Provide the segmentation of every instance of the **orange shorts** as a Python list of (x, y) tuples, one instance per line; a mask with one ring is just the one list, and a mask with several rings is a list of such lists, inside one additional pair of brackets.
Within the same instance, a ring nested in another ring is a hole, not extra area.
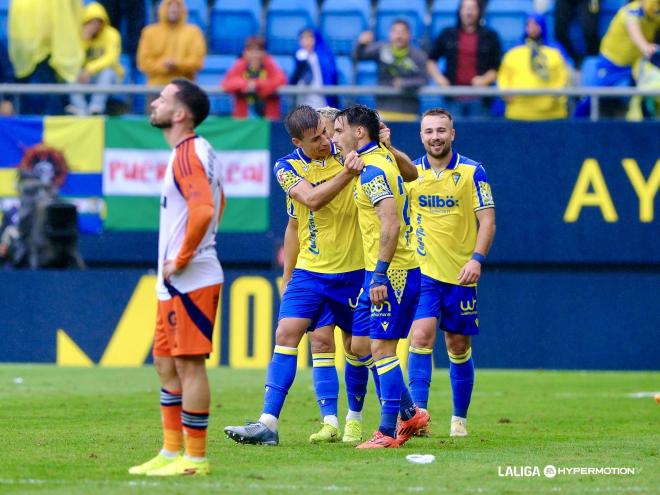
[(180, 293), (168, 300), (159, 300), (157, 312), (153, 351), (153, 355), (163, 357), (195, 355), (209, 355), (212, 351), (212, 335), (218, 308), (219, 296), (222, 284), (218, 284), (201, 288), (188, 293)]

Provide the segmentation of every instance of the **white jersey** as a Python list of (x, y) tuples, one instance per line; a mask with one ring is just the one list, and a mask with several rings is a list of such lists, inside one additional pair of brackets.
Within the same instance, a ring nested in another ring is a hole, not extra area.
[(201, 136), (191, 136), (177, 145), (170, 157), (164, 177), (161, 198), (159, 235), (158, 277), (156, 287), (158, 300), (166, 300), (172, 298), (163, 281), (163, 264), (166, 259), (174, 260), (182, 247), (185, 236), (189, 213), (187, 201), (183, 194), (177, 177), (204, 173), (210, 186), (214, 209), (214, 216), (189, 263), (170, 278), (171, 285), (180, 293), (187, 293), (208, 286), (224, 282), (223, 271), (217, 256), (215, 238), (222, 197), (222, 187), (219, 163), (210, 144)]

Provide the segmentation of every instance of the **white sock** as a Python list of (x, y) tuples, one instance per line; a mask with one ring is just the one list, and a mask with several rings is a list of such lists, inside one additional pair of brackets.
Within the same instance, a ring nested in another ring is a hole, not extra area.
[(466, 423), (468, 419), (456, 416), (452, 416), (451, 421), (452, 422), (456, 421), (460, 421)]
[(264, 413), (259, 417), (259, 422), (260, 422), (266, 425), (271, 431), (276, 432), (278, 429), (278, 418), (270, 414), (266, 414)]
[(179, 455), (179, 452), (173, 452), (163, 449), (161, 449), (160, 454), (168, 458), (173, 458)]
[(339, 427), (338, 419), (336, 415), (325, 415), (323, 419), (324, 423), (329, 424), (333, 426), (338, 429)]
[(362, 421), (362, 412), (355, 411), (349, 410), (347, 415), (346, 418), (347, 421), (351, 420), (355, 420)]
[(192, 461), (198, 462), (205, 461), (206, 459), (206, 457), (198, 457), (188, 456), (187, 454), (183, 456), (185, 458)]

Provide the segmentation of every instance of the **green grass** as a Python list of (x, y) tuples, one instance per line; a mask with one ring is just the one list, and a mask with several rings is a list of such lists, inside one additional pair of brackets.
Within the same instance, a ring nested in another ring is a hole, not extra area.
[[(261, 407), (264, 371), (210, 370), (213, 398), (208, 450), (213, 469), (211, 477), (195, 479), (156, 479), (128, 476), (126, 468), (149, 459), (160, 448), (160, 433), (157, 380), (153, 368), (127, 369), (70, 369), (51, 366), (0, 365), (0, 440), (0, 493), (96, 494), (233, 493), (357, 493), (397, 494), (418, 493), (530, 493), (588, 494), (593, 493), (657, 493), (660, 482), (660, 407), (650, 398), (630, 398), (627, 394), (660, 390), (660, 373), (530, 372), (478, 370), (469, 423), (470, 437), (450, 440), (447, 433), (452, 401), (446, 372), (440, 371), (434, 377), (431, 408), (433, 433), (430, 439), (413, 439), (400, 450), (359, 451), (346, 445), (311, 446), (306, 437), (320, 426), (309, 371), (299, 372), (280, 421), (281, 446), (275, 448), (237, 445), (223, 436), (222, 426), (257, 418)], [(540, 466), (549, 464), (559, 467), (634, 467), (637, 474), (627, 476), (569, 475), (512, 478), (498, 476), (498, 466)], [(377, 406), (370, 391), (365, 412), (365, 427), (370, 432), (378, 425)], [(404, 459), (409, 453), (433, 453), (437, 462), (427, 465), (413, 465)], [(341, 393), (340, 417), (345, 414), (345, 396)]]

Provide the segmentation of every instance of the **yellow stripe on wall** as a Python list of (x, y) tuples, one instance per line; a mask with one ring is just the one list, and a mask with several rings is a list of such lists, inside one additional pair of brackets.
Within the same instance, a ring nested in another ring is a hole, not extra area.
[(103, 169), (104, 134), (104, 117), (51, 116), (46, 116), (44, 120), (44, 143), (62, 151), (72, 172), (89, 172), (100, 173)]

